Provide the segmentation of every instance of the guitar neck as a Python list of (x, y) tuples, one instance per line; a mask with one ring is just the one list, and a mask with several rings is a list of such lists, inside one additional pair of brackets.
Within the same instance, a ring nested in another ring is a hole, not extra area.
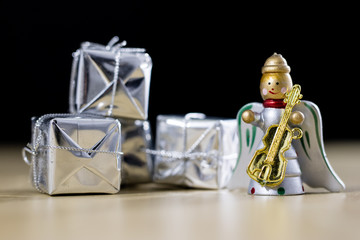
[(287, 104), (284, 112), (281, 118), (281, 120), (277, 128), (268, 152), (267, 159), (266, 157), (265, 162), (272, 164), (273, 164), (275, 156), (278, 151), (279, 146), (284, 133), (293, 108), (295, 105), (299, 103), (302, 96), (300, 93), (301, 89), (300, 85), (296, 84), (297, 85), (294, 85), (290, 92), (291, 93), (286, 94), (286, 98), (284, 100)]
[(293, 106), (287, 105), (283, 114), (281, 120), (275, 133), (275, 135), (272, 142), (270, 147), (268, 156), (266, 160), (265, 161), (271, 164), (272, 164), (274, 159), (277, 152), (277, 149), (280, 144), (281, 140), (287, 125), (290, 115), (292, 111)]

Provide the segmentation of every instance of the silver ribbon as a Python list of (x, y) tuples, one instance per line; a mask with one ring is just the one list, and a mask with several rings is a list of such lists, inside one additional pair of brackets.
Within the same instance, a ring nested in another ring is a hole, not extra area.
[[(62, 150), (71, 151), (83, 152), (88, 153), (98, 153), (109, 154), (118, 156), (119, 155), (123, 155), (123, 152), (109, 151), (101, 150), (97, 150), (82, 148), (69, 147), (61, 146), (47, 145), (43, 145), (45, 146), (38, 147), (37, 149), (41, 148), (52, 149)], [(24, 147), (22, 151), (23, 161), (29, 165), (31, 165), (32, 161), (29, 160), (27, 156), (27, 154), (29, 154), (33, 156), (36, 156), (38, 153), (38, 151), (33, 150), (32, 146), (30, 144), (26, 144), (28, 145)]]
[(112, 93), (111, 99), (111, 103), (109, 107), (108, 114), (108, 116), (111, 116), (114, 106), (115, 97), (117, 88), (117, 80), (119, 76), (119, 69), (120, 65), (121, 53), (120, 51), (117, 51), (115, 57), (115, 61), (114, 74), (112, 82), (113, 82)]
[[(107, 45), (97, 44), (99, 43), (87, 42), (83, 42), (81, 45), (81, 49), (87, 50), (86, 49), (105, 51), (116, 52), (119, 50), (122, 52), (126, 52), (141, 53), (145, 52), (145, 49), (143, 48), (124, 48), (127, 44), (127, 42), (125, 40), (119, 43), (116, 43), (119, 41), (119, 37), (118, 36), (114, 36), (108, 43)], [(76, 52), (73, 54), (77, 54)], [(77, 53), (79, 51), (78, 49)]]

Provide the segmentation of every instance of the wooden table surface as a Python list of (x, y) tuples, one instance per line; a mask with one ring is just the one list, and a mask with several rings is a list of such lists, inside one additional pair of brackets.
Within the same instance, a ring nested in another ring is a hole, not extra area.
[(29, 178), (29, 167), (21, 160), (21, 146), (0, 146), (0, 239), (87, 239), (210, 239), (342, 239), (360, 239), (360, 142), (352, 142), (330, 142), (325, 144), (328, 157), (334, 169), (346, 184), (346, 191), (341, 193), (328, 193), (318, 189), (311, 189), (305, 186), (308, 193), (300, 196), (265, 197), (248, 195), (246, 189), (232, 190), (203, 190), (187, 189), (154, 183), (123, 187), (119, 193), (114, 195), (101, 194), (60, 196), (53, 197), (39, 193), (31, 186)]

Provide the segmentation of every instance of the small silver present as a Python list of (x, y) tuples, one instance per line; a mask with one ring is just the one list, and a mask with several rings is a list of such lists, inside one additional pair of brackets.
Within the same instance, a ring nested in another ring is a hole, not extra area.
[[(121, 178), (121, 125), (117, 119), (90, 116), (81, 116), (69, 114), (49, 114), (41, 117), (33, 123), (32, 140), (30, 144), (24, 149), (23, 153), (24, 161), (28, 163), (31, 167), (31, 177), (33, 185), (38, 191), (52, 195), (58, 194), (87, 193), (116, 193), (120, 190)], [(27, 156), (31, 153), (31, 161)]]
[(73, 54), (74, 55), (70, 85), (70, 112), (75, 113), (83, 113), (85, 112), (117, 117), (147, 120), (148, 112), (148, 105), (152, 60), (145, 50), (140, 48), (124, 48), (126, 41), (116, 44), (119, 39), (115, 36), (107, 46), (89, 42), (82, 43), (80, 48)]
[(152, 136), (149, 122), (145, 120), (119, 119), (117, 119), (121, 122), (123, 160), (122, 163), (122, 184), (130, 184), (151, 182), (152, 178), (153, 164), (152, 155), (145, 152), (145, 149), (149, 149), (152, 148)]
[(220, 189), (225, 187), (231, 177), (236, 165), (238, 153), (238, 143), (236, 119), (229, 119), (207, 118), (202, 114), (192, 113), (185, 116), (171, 116), (159, 115), (157, 119), (156, 150), (151, 152), (155, 155), (154, 170), (154, 181), (160, 183), (168, 183), (197, 188), (216, 189)]

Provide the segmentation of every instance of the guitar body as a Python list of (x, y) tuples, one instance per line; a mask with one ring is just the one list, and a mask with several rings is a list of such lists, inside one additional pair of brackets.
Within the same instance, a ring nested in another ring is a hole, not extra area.
[(262, 140), (264, 145), (262, 149), (257, 150), (251, 160), (247, 169), (247, 172), (250, 177), (264, 186), (273, 187), (278, 186), (283, 180), (285, 176), (286, 167), (287, 163), (287, 159), (284, 157), (284, 153), (290, 148), (291, 142), (294, 137), (293, 132), (288, 126), (286, 126), (275, 155), (272, 163), (266, 161), (269, 151), (279, 125), (276, 124), (269, 127), (267, 131)]

